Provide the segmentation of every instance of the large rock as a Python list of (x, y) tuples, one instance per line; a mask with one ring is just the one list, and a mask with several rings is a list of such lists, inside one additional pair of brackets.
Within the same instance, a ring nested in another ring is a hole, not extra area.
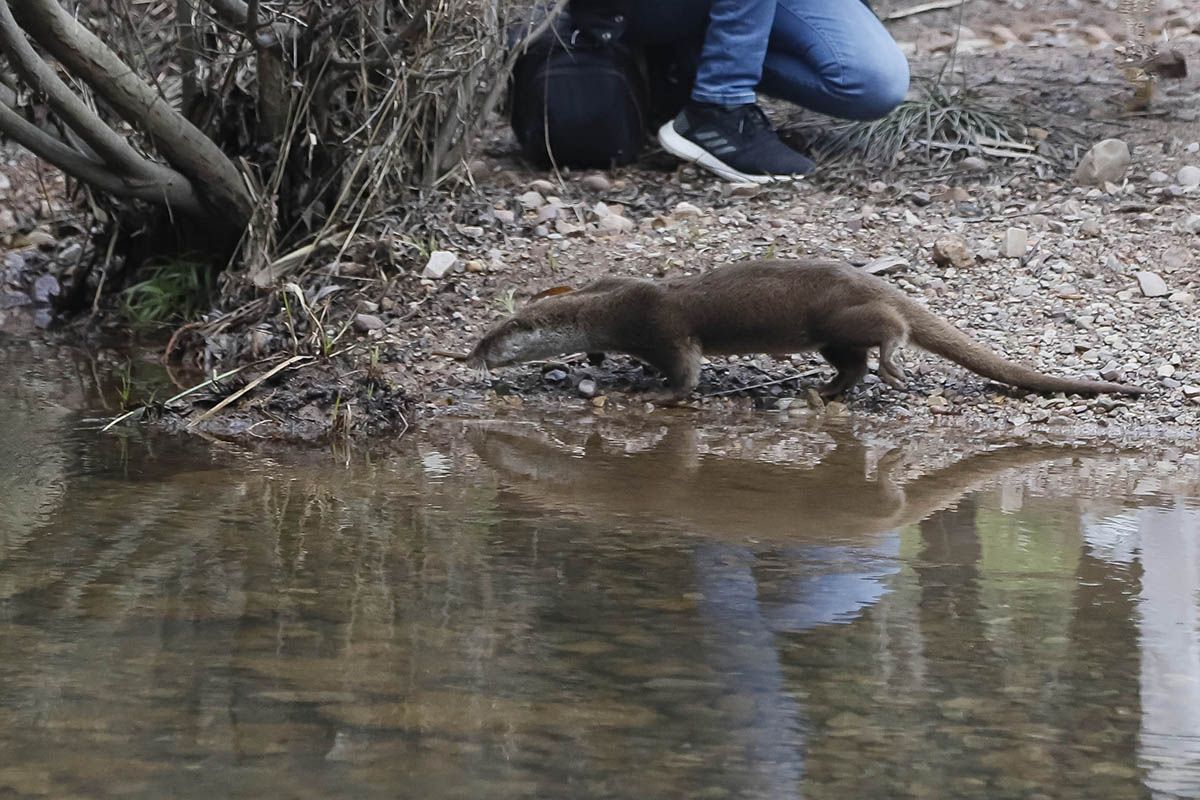
[(1117, 183), (1123, 178), (1131, 160), (1129, 147), (1124, 141), (1117, 139), (1107, 139), (1099, 142), (1090, 149), (1081, 160), (1074, 174), (1076, 182), (1087, 185), (1103, 186), (1107, 183)]
[(953, 266), (957, 268), (965, 268), (974, 264), (974, 257), (964, 240), (956, 236), (945, 236), (935, 241), (932, 253), (933, 261), (940, 266)]

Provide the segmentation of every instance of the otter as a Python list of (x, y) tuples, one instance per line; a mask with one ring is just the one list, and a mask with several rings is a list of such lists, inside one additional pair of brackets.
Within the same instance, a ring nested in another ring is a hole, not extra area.
[(904, 374), (897, 357), (901, 346), (910, 342), (994, 381), (1037, 392), (1143, 394), (1142, 388), (1118, 383), (1055, 377), (1000, 357), (880, 278), (838, 261), (808, 259), (739, 262), (697, 275), (657, 281), (625, 277), (606, 277), (575, 291), (556, 289), (544, 293), (485, 334), (466, 357), (470, 366), (485, 369), (572, 353), (625, 353), (652, 365), (667, 377), (667, 390), (651, 395), (653, 402), (679, 403), (698, 385), (701, 356), (767, 353), (775, 355), (816, 350), (836, 369), (836, 376), (818, 390), (825, 399), (842, 396), (866, 375), (868, 348), (879, 347), (879, 378), (897, 389), (904, 387)]

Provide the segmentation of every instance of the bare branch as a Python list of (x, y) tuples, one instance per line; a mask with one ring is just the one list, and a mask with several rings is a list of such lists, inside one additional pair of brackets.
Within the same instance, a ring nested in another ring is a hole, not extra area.
[[(141, 127), (151, 138), (159, 152), (177, 169), (187, 176), (213, 200), (215, 212), (239, 229), (251, 217), (253, 202), (239, 171), (212, 140), (166, 103), (155, 89), (137, 76), (122, 60), (91, 32), (66, 12), (57, 0), (11, 0), (24, 29), (73, 74), (83, 80), (130, 124)], [(6, 0), (0, 0), (0, 6), (7, 6)]]
[(0, 50), (8, 55), (10, 64), (24, 82), (36, 91), (44, 93), (53, 111), (92, 148), (112, 169), (148, 179), (152, 178), (151, 163), (135, 150), (125, 139), (110, 128), (88, 107), (37, 53), (30, 44), (11, 13), (7, 0), (0, 0)]
[(6, 93), (11, 94), (7, 88), (0, 88), (0, 131), (37, 156), (62, 170), (66, 174), (92, 187), (119, 197), (143, 200), (167, 205), (181, 212), (196, 215), (203, 213), (203, 208), (198, 197), (183, 176), (173, 183), (148, 183), (114, 172), (103, 164), (88, 158), (51, 133), (40, 128), (25, 119), (7, 102)]

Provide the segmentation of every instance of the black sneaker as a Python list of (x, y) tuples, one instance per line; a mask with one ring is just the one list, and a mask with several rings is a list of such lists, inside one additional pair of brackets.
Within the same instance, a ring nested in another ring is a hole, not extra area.
[(763, 183), (786, 181), (811, 173), (815, 167), (814, 162), (782, 142), (771, 126), (764, 112), (755, 103), (729, 107), (693, 104), (684, 109), (674, 120), (666, 123), (658, 130), (658, 141), (667, 152), (694, 163), (729, 181)]

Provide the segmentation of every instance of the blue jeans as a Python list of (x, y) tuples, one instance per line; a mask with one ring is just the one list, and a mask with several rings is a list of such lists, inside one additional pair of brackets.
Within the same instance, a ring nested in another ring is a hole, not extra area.
[(874, 119), (884, 116), (904, 100), (909, 85), (908, 61), (879, 20), (860, 0), (638, 0), (630, 17), (630, 38), (655, 45), (690, 40), (703, 41), (692, 97), (695, 101), (731, 105), (755, 102), (757, 91), (836, 117), (852, 119)]

